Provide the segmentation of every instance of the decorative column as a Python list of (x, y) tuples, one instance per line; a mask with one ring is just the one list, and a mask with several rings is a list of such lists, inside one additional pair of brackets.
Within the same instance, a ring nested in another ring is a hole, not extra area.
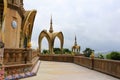
[(4, 59), (5, 57), (4, 61), (5, 60), (4, 62), (5, 64), (9, 62), (9, 53), (6, 53)]

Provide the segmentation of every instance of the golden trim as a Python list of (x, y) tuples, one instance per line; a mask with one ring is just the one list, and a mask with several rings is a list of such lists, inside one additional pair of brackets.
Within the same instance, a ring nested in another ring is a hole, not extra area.
[[(4, 16), (5, 17), (5, 16), (7, 12), (7, 0), (4, 0), (4, 14), (3, 12)], [(4, 19), (4, 18), (3, 18), (3, 19)]]
[(53, 54), (53, 50), (55, 38), (56, 38), (57, 36), (60, 41), (60, 45), (61, 51), (63, 50), (64, 38), (63, 33), (61, 32), (51, 33), (44, 30), (39, 34), (38, 43), (40, 52), (41, 54), (41, 44), (43, 37), (47, 37), (46, 38), (48, 42), (50, 54)]
[[(33, 27), (35, 16), (37, 11), (35, 10), (33, 10), (29, 12), (26, 19), (25, 18), (25, 22), (23, 24), (23, 31), (25, 34), (26, 36), (26, 32), (25, 32), (28, 24), (30, 24), (30, 35), (29, 36), (31, 37)], [(28, 23), (28, 21), (29, 21), (29, 22)]]
[(3, 43), (4, 43), (4, 29), (5, 19), (4, 21), (5, 17), (5, 16), (7, 12), (7, 0), (3, 0), (4, 7), (2, 20), (2, 27), (0, 33), (1, 31), (1, 35)]

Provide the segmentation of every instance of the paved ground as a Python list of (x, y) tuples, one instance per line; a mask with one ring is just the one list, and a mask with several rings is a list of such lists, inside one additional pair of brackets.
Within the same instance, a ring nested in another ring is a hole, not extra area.
[(41, 61), (40, 67), (38, 71), (37, 76), (26, 78), (21, 80), (120, 80), (120, 79), (115, 78), (111, 76), (105, 74), (92, 70), (89, 69), (78, 65), (72, 63), (56, 62), (45, 61)]

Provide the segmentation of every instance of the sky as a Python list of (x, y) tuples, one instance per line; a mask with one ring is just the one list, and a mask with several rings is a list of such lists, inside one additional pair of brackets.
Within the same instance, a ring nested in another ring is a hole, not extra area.
[[(71, 48), (74, 44), (75, 34), (77, 38), (77, 44), (81, 46), (81, 53), (86, 48), (90, 48), (96, 51), (97, 52), (117, 51), (120, 51), (120, 0), (24, 0), (24, 7), (26, 10), (30, 10), (34, 9), (38, 11), (37, 12), (35, 19), (32, 37), (32, 48), (38, 48), (38, 38), (41, 31), (45, 29), (48, 30), (49, 30), (50, 24), (50, 19), (52, 14), (53, 26), (54, 32), (57, 32), (62, 31), (64, 36), (64, 48), (68, 48), (71, 49)], [(46, 39), (44, 38), (43, 37), (42, 44), (42, 49), (48, 49), (48, 43)], [(58, 38), (56, 38), (54, 47), (60, 47), (60, 42)]]

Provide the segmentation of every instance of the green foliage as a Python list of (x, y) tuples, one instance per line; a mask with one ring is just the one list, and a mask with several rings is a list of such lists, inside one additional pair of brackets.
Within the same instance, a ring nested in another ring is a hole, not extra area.
[(85, 56), (86, 57), (90, 57), (90, 56), (94, 50), (90, 49), (91, 48), (86, 48), (83, 52)]
[[(54, 48), (54, 53), (57, 54), (62, 54), (62, 52), (60, 48)], [(70, 54), (71, 54), (71, 51), (69, 49), (65, 48), (63, 50), (63, 54), (67, 54), (65, 53)]]
[(112, 52), (111, 55), (111, 59), (118, 60), (120, 60), (120, 53), (118, 52)]
[(53, 50), (55, 54), (61, 54), (62, 53), (60, 48), (54, 48)]
[(43, 52), (41, 53), (46, 54), (47, 52), (47, 50), (43, 50)]
[[(53, 52), (56, 54), (62, 54), (62, 52), (60, 48), (53, 48)], [(65, 48), (63, 50), (63, 54), (71, 54), (71, 51), (69, 49)], [(42, 53), (45, 54), (49, 54), (49, 50), (45, 50), (45, 48)]]
[(98, 58), (103, 59), (104, 59), (104, 56), (101, 54), (99, 54)]
[(111, 59), (111, 57), (110, 53), (106, 55), (107, 60), (108, 59)]
[(45, 48), (42, 53), (45, 54), (49, 54), (49, 50), (45, 50)]
[(116, 60), (120, 60), (120, 53), (118, 52), (112, 52), (106, 55), (107, 60), (108, 59)]
[(71, 54), (71, 51), (69, 49), (65, 48), (64, 47), (63, 52), (64, 54), (68, 53), (66, 54)]

